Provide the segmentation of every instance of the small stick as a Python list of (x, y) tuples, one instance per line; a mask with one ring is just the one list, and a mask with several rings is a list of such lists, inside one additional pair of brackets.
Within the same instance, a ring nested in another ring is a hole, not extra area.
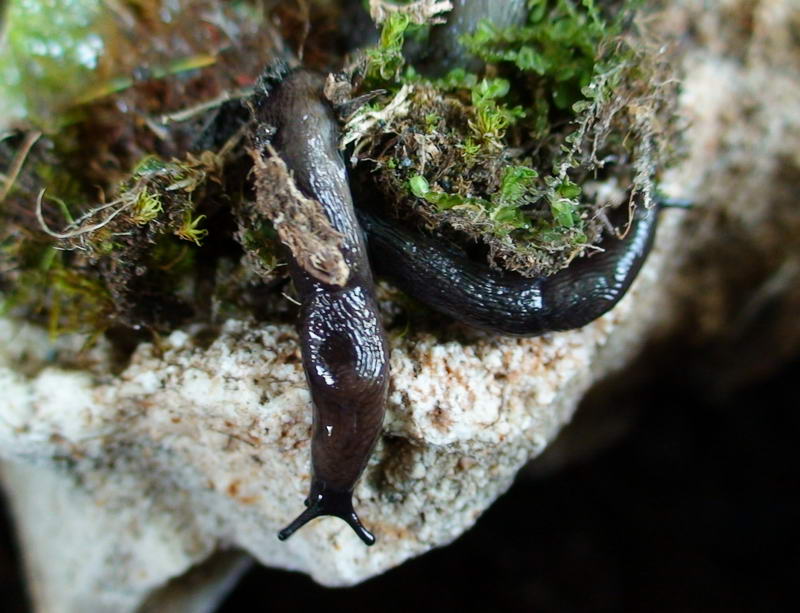
[(232, 92), (224, 91), (216, 97), (186, 109), (169, 114), (162, 115), (159, 119), (161, 124), (167, 124), (173, 122), (181, 122), (186, 121), (205, 111), (216, 107), (230, 100), (251, 96), (255, 89), (251, 87), (249, 88), (243, 88)]
[(20, 149), (13, 160), (8, 174), (5, 178), (5, 183), (0, 191), (0, 204), (4, 201), (14, 184), (32, 147), (43, 134), (39, 131), (33, 131), (27, 133)]

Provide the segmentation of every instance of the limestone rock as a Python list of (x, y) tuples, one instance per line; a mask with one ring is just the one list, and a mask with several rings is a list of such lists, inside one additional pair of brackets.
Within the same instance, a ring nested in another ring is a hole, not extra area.
[[(69, 370), (45, 362), (28, 366), (36, 375), (27, 377), (12, 370), (13, 357), (0, 371), (3, 400), (0, 445), (7, 460), (5, 475), (18, 515), (32, 522), (21, 534), (35, 575), (46, 575), (53, 566), (36, 559), (45, 548), (63, 548), (66, 566), (84, 577), (62, 578), (91, 598), (107, 589), (146, 591), (201, 560), (219, 547), (240, 547), (265, 564), (306, 571), (328, 586), (355, 583), (459, 536), (509, 486), (517, 470), (551, 441), (594, 379), (625, 362), (658, 312), (653, 303), (662, 299), (658, 278), (669, 260), (663, 248), (656, 251), (630, 295), (612, 313), (582, 330), (527, 340), (475, 335), (467, 342), (442, 342), (426, 333), (393, 340), (391, 389), (385, 433), (355, 494), (361, 518), (377, 533), (378, 543), (368, 550), (341, 520), (319, 519), (282, 544), (275, 535), (300, 509), (309, 484), (310, 402), (293, 327), (229, 320), (209, 348), (198, 346), (190, 330), (173, 332), (160, 347), (140, 345), (125, 370), (118, 374)], [(18, 355), (46, 356), (49, 347), (45, 333), (5, 320), (1, 335)], [(680, 212), (664, 223), (661, 244), (676, 237)], [(41, 524), (54, 519), (45, 538)], [(81, 556), (83, 564), (68, 563), (69, 556)], [(121, 601), (112, 601), (110, 610), (123, 610)], [(37, 483), (36, 494), (19, 485)], [(65, 508), (55, 518), (51, 504)], [(89, 553), (78, 544), (92, 542)]]

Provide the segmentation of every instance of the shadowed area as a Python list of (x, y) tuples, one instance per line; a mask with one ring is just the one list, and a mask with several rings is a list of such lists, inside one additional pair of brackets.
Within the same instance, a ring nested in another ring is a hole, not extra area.
[[(791, 536), (800, 505), (793, 491), (800, 476), (794, 450), (800, 418), (793, 400), (795, 381), (800, 372), (800, 358), (771, 378), (722, 399), (702, 398), (703, 373), (670, 370), (663, 358), (657, 385), (649, 377), (610, 392), (616, 414), (635, 414), (633, 427), (616, 445), (575, 462), (545, 479), (522, 479), (479, 520), (477, 526), (451, 546), (430, 553), (352, 589), (333, 590), (320, 587), (303, 575), (261, 568), (253, 569), (221, 609), (224, 613), (239, 611), (268, 590), (274, 607), (334, 607), (354, 613), (373, 611), (407, 611), (421, 601), (438, 611), (452, 611), (475, 605), (509, 611), (564, 612), (598, 610), (633, 612), (763, 611), (764, 602), (781, 611), (795, 599), (795, 573), (800, 563), (800, 544)], [(577, 412), (578, 423), (600, 408), (595, 394)]]

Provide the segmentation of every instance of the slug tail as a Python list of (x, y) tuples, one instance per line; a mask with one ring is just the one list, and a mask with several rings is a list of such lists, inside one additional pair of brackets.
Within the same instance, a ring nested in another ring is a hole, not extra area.
[(340, 518), (347, 523), (364, 543), (369, 546), (373, 545), (376, 540), (373, 534), (364, 527), (354, 510), (352, 503), (352, 493), (348, 491), (343, 492), (329, 489), (323, 487), (312, 487), (312, 493), (306, 501), (307, 508), (293, 521), (285, 528), (278, 533), (278, 538), (283, 541), (287, 539), (300, 528), (313, 519), (323, 516), (332, 516)]

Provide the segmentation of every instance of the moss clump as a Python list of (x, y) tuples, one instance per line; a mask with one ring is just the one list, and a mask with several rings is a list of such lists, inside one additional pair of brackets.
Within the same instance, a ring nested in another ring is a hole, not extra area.
[[(669, 159), (675, 91), (666, 58), (650, 48), (632, 20), (637, 0), (598, 4), (592, 0), (532, 0), (526, 24), (500, 29), (483, 20), (473, 34), (462, 37), (464, 48), (487, 63), (479, 74), (458, 67), (439, 79), (426, 79), (409, 66), (398, 66), (400, 33), (408, 39), (408, 23), (398, 20), (384, 22), (381, 43), (365, 57), (369, 86), (380, 86), (390, 91), (383, 100), (363, 109), (348, 121), (346, 140), (355, 142), (355, 158), (363, 162), (357, 172), (361, 181), (382, 192), (396, 215), (447, 231), (456, 240), (476, 240), (485, 245), (490, 263), (529, 275), (549, 274), (566, 265), (588, 245), (599, 240), (603, 225), (598, 212), (610, 203), (593, 198), (593, 184), (613, 178), (620, 187), (617, 202), (638, 192), (651, 193), (657, 172)], [(392, 57), (391, 71), (376, 69)]]
[[(181, 284), (179, 277), (185, 270), (178, 263), (190, 259), (188, 248), (176, 248), (181, 241), (191, 241), (196, 249), (207, 231), (198, 227), (206, 215), (197, 214), (193, 196), (204, 188), (214, 169), (197, 163), (195, 158), (188, 162), (166, 161), (148, 155), (134, 170), (130, 178), (117, 189), (117, 197), (107, 203), (88, 205), (41, 193), (37, 200), (39, 225), (27, 226), (28, 236), (21, 232), (23, 219), (12, 220), (18, 224), (6, 227), (6, 259), (15, 262), (22, 270), (8, 276), (14, 287), (5, 294), (6, 308), (27, 308), (29, 314), (46, 313), (52, 333), (89, 329), (96, 333), (116, 323), (132, 326), (166, 327), (188, 309), (175, 291)], [(26, 194), (17, 194), (17, 198), (26, 198)]]

